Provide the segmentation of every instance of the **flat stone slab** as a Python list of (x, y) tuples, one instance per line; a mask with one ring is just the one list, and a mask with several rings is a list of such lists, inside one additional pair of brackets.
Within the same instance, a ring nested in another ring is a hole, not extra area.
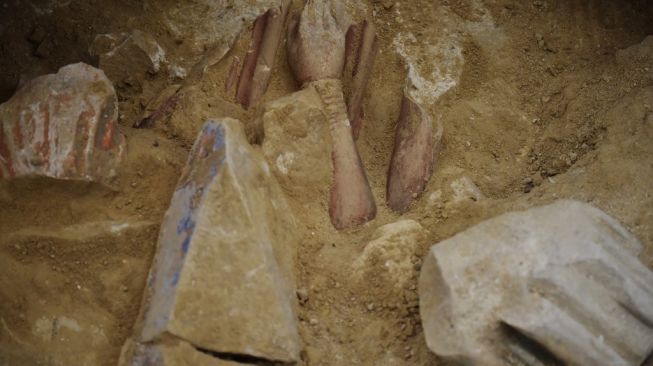
[(102, 71), (82, 63), (64, 66), (55, 74), (50, 74), (35, 78), (19, 89), (11, 99), (0, 106), (0, 178), (8, 179), (26, 176), (42, 176), (54, 178), (99, 182), (111, 186), (125, 150), (125, 140), (118, 127), (118, 104), (113, 86)]
[(184, 169), (161, 228), (158, 249), (150, 274), (144, 311), (144, 324), (140, 341), (147, 343), (158, 342), (165, 333), (190, 342), (194, 347), (214, 352), (244, 355), (276, 361), (293, 362), (299, 359), (300, 343), (295, 316), (294, 261), (297, 241), (294, 218), (280, 189), (261, 154), (247, 143), (240, 121), (229, 119), (206, 122), (198, 137)]
[(642, 247), (637, 239), (615, 220), (596, 208), (576, 201), (562, 200), (549, 205), (520, 212), (508, 213), (486, 221), (432, 247), (424, 262), (419, 283), (420, 308), (427, 344), (432, 351), (447, 360), (473, 365), (541, 365), (553, 363), (580, 365), (641, 365), (653, 349), (653, 273), (636, 258)]

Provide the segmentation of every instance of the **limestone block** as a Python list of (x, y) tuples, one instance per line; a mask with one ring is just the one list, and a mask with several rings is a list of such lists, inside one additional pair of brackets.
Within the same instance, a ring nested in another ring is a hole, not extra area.
[(117, 121), (118, 111), (117, 99), (113, 87), (102, 71), (82, 63), (64, 66), (55, 74), (45, 75), (32, 80), (25, 85), (8, 101), (0, 106), (0, 178), (13, 178), (25, 176), (43, 176), (60, 179), (92, 181), (111, 185), (121, 161), (125, 146), (125, 140), (119, 129)]
[(329, 128), (321, 99), (314, 87), (309, 86), (300, 91), (279, 99), (266, 105), (263, 117), (263, 124), (265, 137), (262, 147), (265, 156), (279, 182), (291, 196), (305, 200), (315, 200), (317, 192), (311, 192), (311, 189), (319, 189), (325, 198), (332, 180), (332, 145)]
[(239, 122), (230, 118), (206, 123), (196, 140), (161, 228), (158, 249), (150, 274), (144, 312), (144, 324), (140, 342), (157, 343), (165, 333), (187, 341), (195, 347), (214, 352), (245, 355), (277, 361), (289, 362), (298, 360), (300, 348), (294, 309), (294, 260), (296, 240), (295, 222), (283, 194), (260, 153), (249, 145)]
[(600, 210), (576, 201), (560, 200), (550, 205), (519, 212), (508, 213), (486, 221), (432, 247), (424, 262), (419, 283), (420, 310), (428, 347), (444, 359), (471, 365), (544, 365), (552, 362), (575, 365), (641, 365), (653, 349), (653, 273), (637, 259), (641, 246), (637, 239), (615, 220)]

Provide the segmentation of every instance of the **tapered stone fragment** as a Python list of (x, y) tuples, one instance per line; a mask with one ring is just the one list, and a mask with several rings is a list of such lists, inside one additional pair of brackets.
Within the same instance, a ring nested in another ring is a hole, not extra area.
[(44, 75), (28, 82), (8, 101), (0, 106), (0, 178), (8, 179), (25, 176), (42, 176), (54, 178), (99, 182), (112, 186), (125, 149), (125, 140), (118, 127), (118, 106), (114, 88), (101, 70), (82, 63), (64, 66), (55, 74)]
[(144, 324), (140, 342), (150, 344), (162, 341), (164, 335), (171, 335), (188, 342), (196, 348), (212, 352), (235, 354), (286, 362), (297, 361), (300, 348), (294, 309), (294, 257), (296, 241), (295, 222), (283, 194), (260, 153), (249, 145), (239, 122), (230, 118), (218, 121), (210, 121), (205, 124), (194, 145), (161, 228), (158, 249), (150, 274), (144, 306)]
[(395, 143), (388, 173), (387, 188), (387, 203), (390, 208), (398, 212), (405, 212), (412, 202), (422, 194), (432, 174), (435, 161), (435, 155), (439, 148), (442, 135), (442, 127), (439, 123), (435, 126), (431, 115), (426, 111), (424, 107), (415, 102), (409, 95), (405, 95), (402, 101), (400, 116), (396, 129)]
[(420, 311), (427, 343), (430, 349), (444, 359), (471, 365), (533, 365), (558, 364), (581, 365), (641, 365), (653, 350), (653, 272), (637, 259), (641, 246), (637, 239), (615, 220), (596, 208), (576, 201), (562, 200), (550, 205), (502, 215), (486, 221), (432, 247), (424, 262), (419, 283)]
[(284, 33), (284, 28), (285, 22), (291, 2), (290, 0), (281, 0), (279, 5), (270, 9), (258, 18), (255, 22), (250, 47), (244, 61), (237, 92), (237, 98), (240, 104), (246, 109), (254, 105), (260, 100), (267, 89), (271, 76), (275, 61), (278, 48)]
[(378, 40), (374, 25), (366, 20), (359, 24), (351, 26), (346, 35), (346, 60), (345, 77), (348, 114), (354, 139), (358, 139), (362, 127), (364, 114), (362, 103), (372, 71), (375, 59), (378, 52)]
[(363, 224), (373, 219), (376, 215), (376, 205), (353, 136), (342, 89), (341, 77), (343, 73), (346, 52), (345, 31), (348, 27), (348, 20), (342, 3), (334, 0), (308, 0), (301, 14), (296, 15), (290, 24), (288, 38), (288, 55), (290, 65), (296, 80), (305, 88), (314, 87), (319, 96), (329, 125), (332, 148), (333, 183), (330, 190), (329, 205), (329, 213), (333, 226), (339, 230), (352, 228)]

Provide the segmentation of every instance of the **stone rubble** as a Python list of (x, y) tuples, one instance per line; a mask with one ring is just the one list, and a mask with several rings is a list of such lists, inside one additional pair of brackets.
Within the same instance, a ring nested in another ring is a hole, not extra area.
[(294, 259), (297, 241), (294, 218), (279, 187), (260, 153), (247, 143), (240, 121), (223, 119), (218, 122), (210, 120), (205, 124), (194, 145), (161, 228), (158, 251), (154, 259), (146, 292), (143, 313), (144, 323), (139, 342), (146, 344), (157, 344), (169, 335), (186, 341), (196, 348), (218, 353), (243, 355), (280, 362), (293, 362), (299, 359), (300, 343), (295, 316)]
[(0, 178), (8, 179), (26, 176), (42, 176), (60, 179), (80, 180), (98, 182), (112, 187), (126, 146), (125, 140), (118, 127), (118, 107), (116, 95), (113, 87), (102, 71), (82, 63), (64, 66), (55, 74), (49, 74), (33, 79), (25, 85), (8, 101), (0, 105)]
[(360, 277), (367, 275), (381, 278), (384, 282), (398, 290), (402, 289), (411, 278), (414, 271), (414, 262), (420, 243), (424, 242), (428, 233), (417, 221), (406, 219), (379, 227), (374, 233), (371, 240), (366, 244), (362, 254), (353, 263), (354, 272)]
[(637, 239), (615, 220), (596, 208), (576, 201), (560, 200), (550, 205), (502, 215), (481, 223), (432, 247), (424, 261), (419, 282), (420, 310), (427, 344), (432, 351), (445, 360), (474, 365), (542, 365), (552, 361), (580, 365), (641, 365), (653, 349), (653, 273), (636, 258), (642, 247)]

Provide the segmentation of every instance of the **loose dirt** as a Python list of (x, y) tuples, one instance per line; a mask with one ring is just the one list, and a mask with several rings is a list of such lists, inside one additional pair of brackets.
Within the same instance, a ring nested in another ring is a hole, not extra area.
[[(380, 211), (374, 221), (356, 230), (338, 233), (330, 225), (325, 197), (316, 197), (312, 204), (290, 201), (302, 225), (297, 271), (300, 302), (300, 332), (305, 346), (302, 365), (436, 365), (440, 362), (426, 348), (419, 319), (416, 281), (423, 256), (430, 246), (485, 219), (507, 211), (548, 203), (561, 197), (587, 201), (622, 221), (645, 245), (641, 259), (653, 268), (653, 37), (653, 9), (647, 1), (551, 0), (534, 1), (490, 0), (366, 1), (348, 4), (354, 20), (371, 19), (379, 32), (380, 49), (364, 105), (366, 121), (357, 144)], [(89, 184), (39, 180), (0, 182), (0, 361), (6, 365), (115, 365), (122, 344), (136, 322), (141, 295), (162, 219), (190, 145), (206, 118), (228, 116), (242, 120), (253, 143), (261, 143), (260, 107), (244, 111), (235, 102), (235, 90), (224, 90), (234, 56), (243, 59), (250, 37), (246, 29), (231, 51), (200, 77), (177, 80), (166, 75), (150, 75), (139, 81), (140, 88), (119, 88), (121, 123), (129, 145), (117, 192)], [(160, 16), (173, 2), (86, 1), (70, 2), (34, 1), (0, 2), (0, 101), (7, 100), (22, 81), (77, 61), (97, 63), (86, 51), (96, 34), (141, 30), (151, 33), (174, 60), (186, 51), (182, 35), (169, 33)], [(431, 113), (444, 127), (443, 145), (426, 191), (405, 215), (397, 215), (384, 206), (386, 178), (407, 68), (399, 49), (407, 50), (418, 73), (441, 81), (451, 77), (455, 85), (432, 100)], [(408, 258), (413, 265), (409, 279), (399, 291), (388, 282), (383, 263), (372, 262), (365, 276), (356, 276), (354, 264), (378, 227), (403, 219), (417, 220), (428, 232)], [(174, 114), (151, 129), (131, 128), (162, 89), (178, 82), (184, 94)], [(265, 101), (271, 101), (297, 90), (282, 46)]]

